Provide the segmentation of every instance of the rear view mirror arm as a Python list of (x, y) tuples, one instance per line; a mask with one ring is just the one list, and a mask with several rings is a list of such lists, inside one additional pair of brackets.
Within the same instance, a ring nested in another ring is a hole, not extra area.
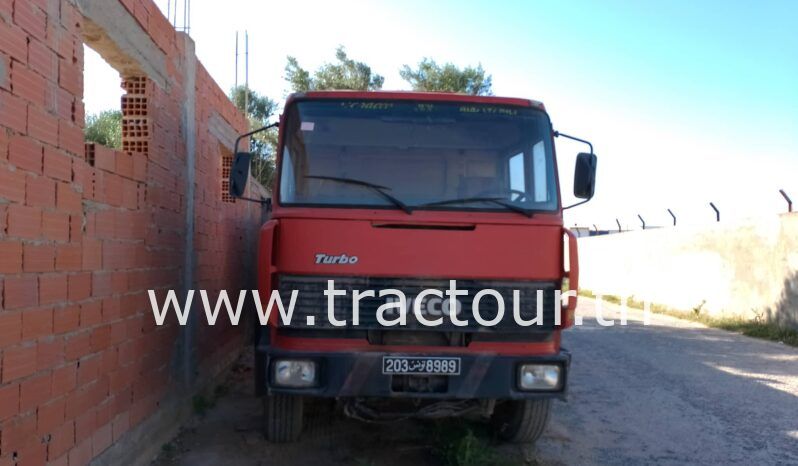
[(554, 131), (553, 134), (556, 137), (562, 137), (576, 141), (581, 142), (588, 145), (590, 149), (590, 153), (593, 154), (593, 145), (589, 141), (565, 134), (558, 131)]
[[(554, 137), (563, 137), (569, 139), (586, 144), (589, 147), (591, 155), (594, 155), (592, 143), (586, 140), (577, 137), (562, 133), (558, 131), (553, 131)], [(566, 210), (584, 204), (592, 199), (592, 194), (591, 197), (567, 206), (566, 206), (561, 209)]]
[(242, 134), (236, 138), (234, 148), (234, 153), (238, 153), (239, 144), (241, 140), (250, 136), (269, 129), (279, 126), (279, 121), (263, 127), (250, 131), (246, 133)]
[[(279, 122), (275, 122), (268, 125), (248, 132), (241, 135), (236, 138), (234, 145), (234, 154), (238, 154), (238, 150), (240, 142), (243, 139), (263, 131), (279, 126)], [(271, 208), (271, 199), (259, 199), (251, 198), (243, 196), (236, 195), (233, 191), (231, 182), (231, 194), (235, 197), (239, 199), (258, 203), (267, 205), (268, 208)], [(231, 176), (232, 179), (232, 173)]]

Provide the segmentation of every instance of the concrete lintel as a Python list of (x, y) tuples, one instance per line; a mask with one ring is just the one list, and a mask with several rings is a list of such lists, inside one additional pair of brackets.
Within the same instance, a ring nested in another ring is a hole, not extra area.
[(232, 152), (235, 140), (238, 136), (238, 133), (217, 111), (213, 110), (208, 122), (209, 126), (209, 132), (221, 142), (225, 147), (229, 147)]
[(85, 18), (83, 38), (85, 43), (97, 52), (124, 77), (146, 75), (163, 89), (167, 89), (168, 79), (165, 54), (120, 2), (103, 0), (75, 0), (76, 5)]

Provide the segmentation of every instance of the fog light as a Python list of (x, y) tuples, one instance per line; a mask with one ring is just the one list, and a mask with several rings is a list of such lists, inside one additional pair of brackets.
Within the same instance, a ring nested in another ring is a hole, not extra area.
[(554, 390), (560, 387), (560, 377), (561, 369), (559, 365), (526, 364), (520, 366), (518, 376), (518, 385), (521, 390)]
[(309, 387), (316, 384), (317, 373), (316, 369), (317, 365), (314, 361), (300, 360), (276, 360), (273, 365), (273, 378), (275, 385), (290, 387)]

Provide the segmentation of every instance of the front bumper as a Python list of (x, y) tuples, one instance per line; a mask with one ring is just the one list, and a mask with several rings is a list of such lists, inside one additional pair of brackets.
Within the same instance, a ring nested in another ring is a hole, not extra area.
[[(393, 375), (381, 373), (383, 356), (441, 356), (441, 354), (430, 354), (383, 352), (322, 352), (288, 351), (270, 347), (260, 347), (257, 352), (256, 390), (260, 393), (291, 394), (333, 398), (348, 397), (466, 399), (504, 399), (565, 398), (571, 354), (563, 349), (559, 354), (542, 356), (512, 356), (478, 353), (445, 354), (461, 358), (460, 375), (442, 376), (446, 378), (444, 389), (435, 393), (399, 391), (393, 390)], [(317, 386), (304, 388), (275, 387), (271, 380), (271, 365), (274, 360), (282, 358), (311, 360), (317, 362), (319, 374)], [(556, 391), (522, 391), (517, 386), (517, 373), (519, 365), (530, 363), (552, 363), (561, 365), (561, 385)]]

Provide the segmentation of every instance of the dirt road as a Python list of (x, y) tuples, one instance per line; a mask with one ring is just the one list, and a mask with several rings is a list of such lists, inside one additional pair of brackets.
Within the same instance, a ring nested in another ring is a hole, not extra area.
[[(553, 417), (545, 435), (535, 446), (496, 445), (475, 425), (459, 422), (441, 424), (411, 421), (387, 425), (365, 424), (340, 417), (326, 405), (311, 406), (308, 429), (299, 444), (271, 446), (258, 432), (260, 404), (251, 394), (251, 374), (245, 357), (226, 383), (226, 392), (203, 417), (199, 417), (173, 442), (169, 444), (155, 464), (212, 465), (352, 464), (357, 465), (433, 465), (451, 463), (455, 455), (470, 456), (471, 464), (773, 464), (798, 464), (798, 350), (781, 344), (758, 340), (664, 316), (652, 315), (650, 325), (642, 325), (642, 312), (629, 311), (629, 326), (599, 327), (594, 320), (594, 302), (582, 299), (579, 311), (586, 325), (567, 331), (563, 342), (573, 353), (568, 403), (555, 402)], [(604, 316), (618, 318), (618, 306), (605, 304)]]

